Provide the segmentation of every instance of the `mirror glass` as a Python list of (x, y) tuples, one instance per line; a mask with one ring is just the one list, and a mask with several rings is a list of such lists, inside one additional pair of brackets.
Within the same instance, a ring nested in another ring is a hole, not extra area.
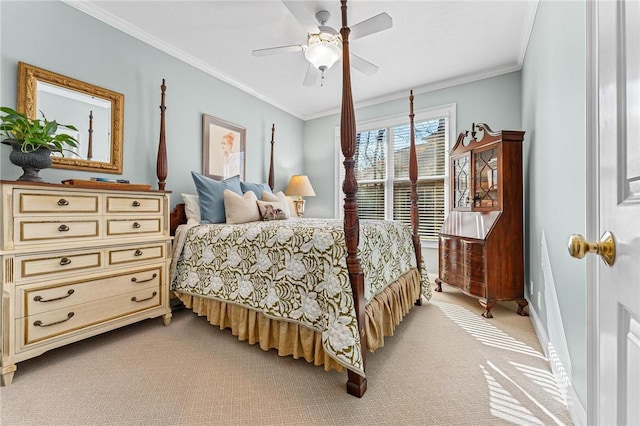
[(65, 152), (64, 156), (56, 153), (52, 158), (54, 168), (59, 168), (122, 174), (122, 130), (124, 95), (23, 63), (19, 63), (18, 94), (18, 110), (33, 118), (45, 116), (50, 120), (55, 120), (59, 123), (72, 125), (77, 128), (77, 132), (67, 129), (58, 129), (72, 135), (79, 141), (78, 147)]

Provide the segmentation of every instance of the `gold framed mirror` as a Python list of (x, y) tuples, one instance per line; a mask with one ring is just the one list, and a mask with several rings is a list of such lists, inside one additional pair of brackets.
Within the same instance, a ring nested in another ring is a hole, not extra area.
[(118, 174), (122, 174), (123, 166), (123, 141), (124, 95), (119, 93), (21, 62), (18, 62), (18, 89), (17, 110), (32, 118), (40, 117), (43, 113), (50, 121), (55, 119), (58, 123), (73, 125), (79, 130), (72, 135), (79, 141), (78, 148), (62, 156), (52, 156), (53, 168), (89, 171)]

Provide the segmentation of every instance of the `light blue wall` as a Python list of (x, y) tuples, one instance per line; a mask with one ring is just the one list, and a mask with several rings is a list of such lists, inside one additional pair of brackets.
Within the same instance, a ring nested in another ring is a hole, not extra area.
[[(100, 175), (128, 179), (132, 182), (156, 184), (155, 166), (159, 136), (160, 83), (166, 78), (166, 137), (169, 162), (167, 188), (172, 191), (172, 203), (181, 202), (180, 192), (195, 192), (190, 174), (190, 170), (201, 171), (202, 163), (201, 116), (205, 113), (245, 127), (247, 131), (247, 159), (246, 180), (263, 182), (267, 179), (272, 122), (276, 125), (276, 172), (276, 188), (284, 189), (291, 174), (302, 172), (303, 162), (301, 141), (303, 137), (303, 121), (256, 98), (60, 2), (1, 2), (1, 82), (0, 105), (16, 107), (17, 63), (20, 61), (125, 94), (124, 145), (124, 169), (122, 175)], [(97, 173), (46, 168), (40, 174), (46, 181), (58, 183), (68, 178), (87, 179)], [(8, 161), (9, 147), (2, 145), (0, 149), (0, 175), (1, 179), (14, 180), (22, 171)]]
[(586, 134), (586, 14), (584, 1), (540, 1), (522, 72), (523, 125), (528, 135), (525, 150), (526, 224), (528, 275), (530, 279), (529, 298), (566, 370), (584, 408), (587, 400), (586, 385), (586, 263), (569, 257), (566, 246), (571, 233), (585, 233), (586, 191)]
[[(521, 130), (521, 82), (520, 71), (430, 92), (414, 95), (414, 111), (455, 103), (456, 107), (456, 133), (471, 128), (472, 123), (485, 122), (495, 130), (507, 129), (512, 130)], [(317, 196), (306, 200), (305, 214), (315, 217), (333, 217), (335, 210), (336, 189), (335, 180), (337, 179), (335, 130), (340, 120), (339, 114), (306, 121), (304, 128), (304, 169), (313, 184)], [(406, 97), (372, 106), (356, 109), (356, 121), (366, 121), (401, 114), (407, 114), (407, 124), (409, 111), (409, 88)], [(437, 273), (437, 246), (433, 248), (424, 247), (425, 262), (429, 272)]]

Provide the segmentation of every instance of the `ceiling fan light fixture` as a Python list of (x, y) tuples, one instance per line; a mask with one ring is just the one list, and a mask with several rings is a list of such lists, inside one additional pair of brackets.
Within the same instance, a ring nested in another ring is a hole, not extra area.
[(314, 67), (323, 72), (330, 68), (340, 59), (342, 51), (341, 46), (342, 41), (340, 34), (332, 34), (324, 31), (317, 34), (309, 34), (308, 45), (305, 50), (305, 57)]

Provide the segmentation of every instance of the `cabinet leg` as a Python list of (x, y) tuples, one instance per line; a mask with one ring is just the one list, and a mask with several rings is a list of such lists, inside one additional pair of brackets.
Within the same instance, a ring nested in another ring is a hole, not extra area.
[(14, 364), (6, 366), (5, 366), (1, 368), (0, 372), (1, 376), (1, 382), (3, 386), (9, 386), (12, 382), (14, 375), (15, 371), (17, 370), (17, 366)]
[(435, 279), (435, 285), (436, 283), (437, 287), (435, 290), (435, 291), (440, 292), (442, 292), (442, 281), (438, 278)]
[(491, 312), (491, 310), (494, 305), (494, 303), (490, 301), (482, 299), (480, 299), (479, 302), (485, 309), (485, 310), (481, 315), (486, 318), (490, 319), (494, 317), (493, 316)]
[(165, 326), (169, 326), (171, 321), (172, 313), (170, 312), (164, 315), (163, 316), (163, 325)]
[(526, 299), (522, 298), (523, 299), (516, 299), (516, 302), (518, 305), (517, 313), (522, 316), (529, 316), (527, 307), (528, 303)]

